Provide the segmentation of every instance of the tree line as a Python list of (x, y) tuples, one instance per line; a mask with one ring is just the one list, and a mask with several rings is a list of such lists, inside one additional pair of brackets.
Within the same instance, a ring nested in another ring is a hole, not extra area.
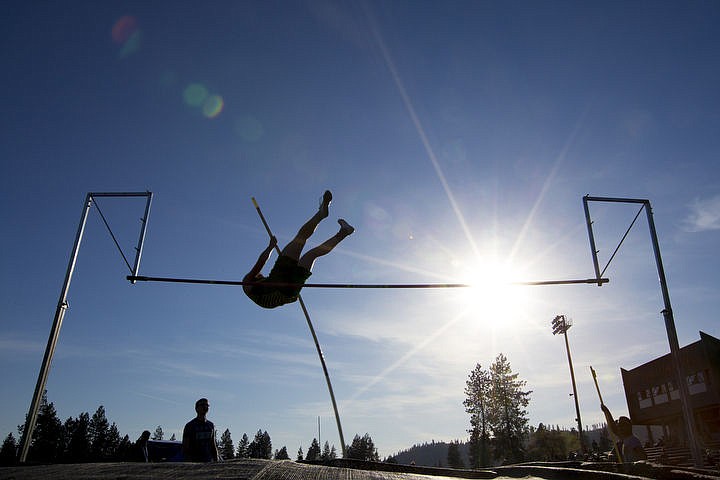
[[(517, 463), (529, 460), (565, 460), (581, 449), (577, 430), (548, 427), (540, 423), (537, 429), (529, 426), (527, 409), (532, 391), (526, 389), (526, 381), (520, 379), (518, 373), (513, 372), (509, 360), (501, 352), (487, 370), (478, 363), (466, 379), (464, 406), (470, 417), (469, 441), (434, 442), (415, 446), (392, 456), (385, 461), (408, 463), (414, 462), (427, 466), (446, 466), (452, 468), (480, 468), (501, 464)], [(602, 428), (599, 438), (600, 443), (594, 445), (596, 451), (607, 450), (611, 444), (606, 428)]]
[[(576, 454), (581, 449), (577, 429), (539, 423), (537, 427), (530, 427), (525, 442), (525, 461), (563, 461), (571, 459), (577, 459)], [(410, 448), (399, 452), (389, 457), (385, 461), (391, 463), (415, 464), (426, 466), (465, 469), (472, 466), (469, 460), (469, 455), (471, 448), (470, 442), (457, 440), (447, 442), (438, 442), (434, 441), (414, 445)], [(602, 460), (602, 452), (608, 452), (614, 447), (606, 425), (602, 424), (591, 425), (584, 433), (586, 440), (592, 444), (587, 458), (591, 460)]]
[[(47, 401), (46, 391), (42, 396), (27, 458), (28, 462), (47, 463), (77, 463), (103, 461), (129, 460), (132, 453), (132, 443), (127, 435), (121, 436), (116, 424), (108, 421), (104, 407), (100, 406), (91, 417), (86, 411), (74, 418), (70, 416), (64, 423), (59, 419), (53, 403)], [(4, 440), (0, 452), (0, 463), (5, 465), (15, 463), (20, 445), (11, 432)], [(24, 425), (19, 425), (18, 436), (22, 438)]]
[[(480, 468), (503, 463), (516, 463), (528, 460), (551, 460), (566, 459), (569, 452), (580, 450), (577, 432), (548, 427), (540, 423), (537, 429), (528, 426), (528, 407), (532, 391), (526, 390), (526, 382), (513, 372), (507, 358), (501, 352), (487, 370), (477, 363), (466, 381), (464, 407), (470, 417), (469, 440), (466, 444), (456, 440), (447, 445), (447, 465), (454, 468)], [(104, 407), (100, 406), (92, 416), (85, 412), (74, 418), (70, 417), (63, 423), (59, 420), (53, 404), (43, 395), (28, 455), (28, 462), (69, 463), (137, 460), (137, 451), (127, 435), (121, 436), (115, 423), (107, 420)], [(267, 431), (258, 430), (252, 441), (245, 432), (236, 447), (227, 428), (218, 440), (218, 447), (223, 459), (250, 458), (285, 460), (290, 459), (286, 446), (273, 451), (271, 438)], [(367, 432), (364, 436), (356, 435), (345, 449), (348, 458), (369, 461), (381, 461), (371, 436)], [(338, 457), (335, 446), (326, 442), (322, 448), (314, 437), (306, 453), (300, 446), (295, 457), (296, 461), (328, 461)], [(0, 450), (0, 464), (10, 464), (16, 461), (19, 445), (11, 432), (5, 439)], [(164, 435), (161, 426), (157, 426), (152, 440), (162, 440)], [(611, 441), (603, 429), (600, 449)], [(397, 462), (399, 454), (384, 461)], [(18, 426), (18, 431), (21, 438), (23, 426)]]
[[(532, 391), (526, 390), (526, 381), (519, 379), (519, 374), (513, 372), (507, 358), (501, 352), (487, 370), (478, 363), (470, 373), (466, 382), (464, 406), (470, 417), (468, 452), (469, 467), (478, 468), (499, 464), (517, 463), (528, 460), (566, 460), (583, 453), (578, 431), (574, 429), (562, 429), (556, 425), (554, 429), (540, 423), (536, 429), (528, 426), (527, 409)], [(593, 440), (591, 449), (585, 453), (590, 458), (610, 449), (612, 444), (605, 425), (595, 425), (596, 438), (600, 441)], [(448, 465), (458, 464), (457, 445), (450, 444), (448, 451)]]
[[(286, 446), (273, 452), (271, 438), (267, 431), (258, 430), (251, 442), (245, 432), (235, 448), (230, 431), (226, 429), (221, 436), (217, 446), (223, 459), (244, 458), (252, 458), (282, 460), (290, 460)], [(380, 461), (379, 454), (370, 435), (366, 433), (362, 436), (355, 434), (351, 445), (345, 446), (348, 458), (366, 461)], [(313, 438), (306, 454), (300, 445), (295, 458), (296, 461), (328, 461), (338, 458), (337, 451), (335, 445), (331, 446), (327, 440), (322, 449), (317, 439)]]
[[(46, 391), (42, 397), (28, 453), (27, 461), (31, 463), (74, 463), (124, 461), (144, 461), (144, 457), (127, 435), (121, 436), (117, 425), (108, 421), (104, 407), (101, 404), (92, 416), (85, 411), (74, 418), (70, 416), (65, 422), (61, 422), (53, 403), (48, 401)], [(267, 431), (259, 430), (251, 441), (245, 432), (235, 447), (230, 430), (226, 429), (222, 434), (218, 442), (218, 448), (223, 459), (249, 458), (290, 460), (286, 445), (273, 451), (271, 438)], [(378, 453), (371, 436), (367, 433), (363, 436), (355, 435), (352, 444), (346, 447), (348, 457), (362, 460), (379, 461)], [(322, 450), (317, 439), (313, 438), (305, 456), (300, 446), (295, 460), (316, 461), (327, 461), (337, 458), (337, 452), (335, 446), (326, 441)], [(11, 465), (16, 463), (21, 445), (12, 432), (5, 437), (0, 450), (0, 465)], [(152, 440), (164, 440), (164, 433), (162, 427), (158, 425), (151, 437)], [(18, 438), (22, 438), (24, 425), (19, 425), (18, 430)], [(174, 433), (169, 440), (176, 441)]]

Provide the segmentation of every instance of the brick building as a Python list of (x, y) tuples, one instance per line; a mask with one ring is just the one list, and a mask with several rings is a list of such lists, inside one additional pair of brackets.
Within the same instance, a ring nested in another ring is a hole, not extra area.
[[(626, 399), (630, 416), (635, 426), (646, 426), (648, 440), (654, 444), (662, 436), (666, 444), (685, 444), (685, 431), (680, 400), (670, 353), (630, 370), (621, 369)], [(695, 418), (699, 440), (704, 444), (720, 442), (720, 340), (701, 331), (699, 340), (680, 349), (681, 363), (688, 385), (691, 407)]]

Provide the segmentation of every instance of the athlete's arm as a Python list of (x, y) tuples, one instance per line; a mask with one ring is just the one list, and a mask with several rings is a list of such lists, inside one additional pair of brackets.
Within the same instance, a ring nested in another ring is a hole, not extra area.
[(271, 236), (269, 244), (261, 253), (252, 269), (247, 273), (243, 279), (243, 281), (253, 281), (262, 270), (266, 263), (269, 258), (270, 254), (277, 244), (277, 240), (275, 236)]

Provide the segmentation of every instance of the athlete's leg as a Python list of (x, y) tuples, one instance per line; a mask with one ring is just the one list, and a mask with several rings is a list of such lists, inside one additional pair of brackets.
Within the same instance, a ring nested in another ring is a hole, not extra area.
[(335, 235), (316, 247), (305, 253), (299, 260), (299, 265), (311, 271), (315, 260), (319, 257), (327, 254), (345, 238), (354, 232), (354, 228), (343, 219), (337, 220), (340, 225), (340, 229)]
[(332, 199), (332, 195), (330, 191), (325, 191), (318, 211), (302, 226), (296, 235), (283, 249), (281, 253), (298, 261), (307, 240), (313, 233), (321, 221), (329, 215), (329, 205)]

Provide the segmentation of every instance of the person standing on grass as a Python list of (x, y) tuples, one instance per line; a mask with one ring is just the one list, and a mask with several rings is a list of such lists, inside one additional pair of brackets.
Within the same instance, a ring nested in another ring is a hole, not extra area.
[(215, 438), (216, 438), (214, 423), (207, 419), (207, 414), (209, 410), (209, 401), (205, 398), (201, 398), (195, 403), (196, 417), (185, 425), (183, 432), (182, 450), (185, 461), (194, 462), (210, 462), (219, 461), (219, 456)]

